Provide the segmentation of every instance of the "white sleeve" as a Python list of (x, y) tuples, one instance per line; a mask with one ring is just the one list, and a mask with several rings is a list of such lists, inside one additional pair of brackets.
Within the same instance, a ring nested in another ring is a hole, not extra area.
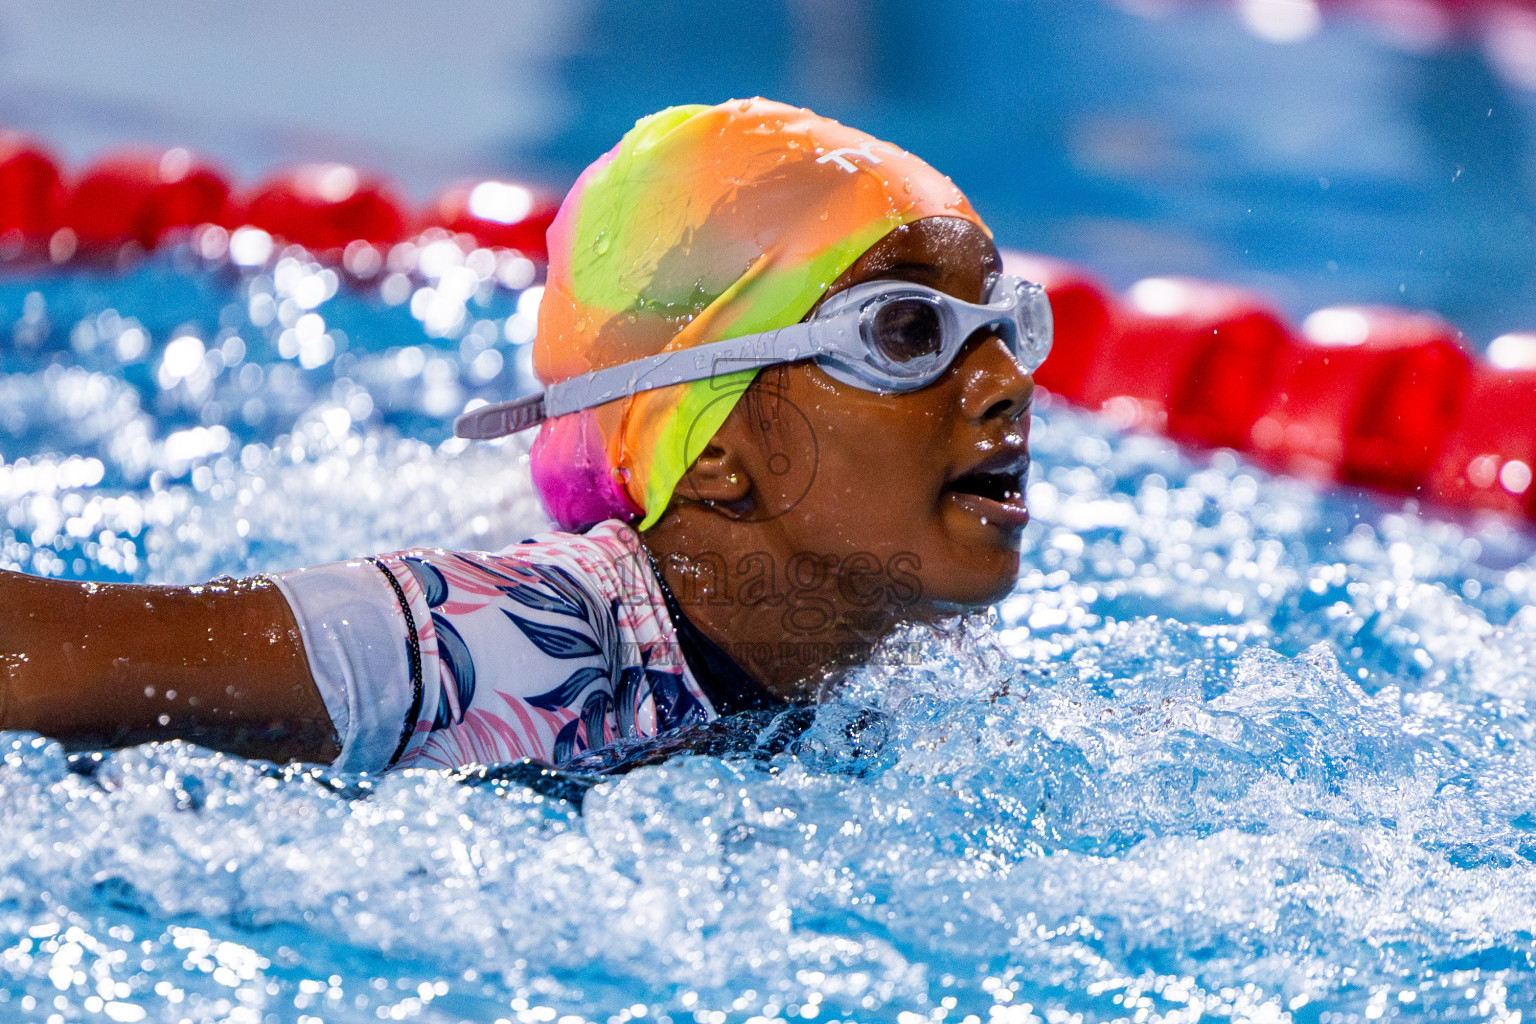
[(343, 745), (334, 767), (349, 771), (383, 771), (395, 762), (404, 749), (421, 708), (423, 689), (421, 655), (414, 625), (403, 612), (401, 600), (382, 569), (371, 560), (357, 560), (276, 574), (271, 577), (287, 600), (300, 627), (309, 668)]

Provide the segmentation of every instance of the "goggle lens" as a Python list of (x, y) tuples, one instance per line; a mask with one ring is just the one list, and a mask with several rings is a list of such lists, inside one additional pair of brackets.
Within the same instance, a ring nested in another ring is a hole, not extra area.
[(888, 301), (877, 309), (869, 324), (869, 339), (884, 357), (894, 364), (901, 364), (938, 354), (942, 349), (943, 330), (940, 312), (933, 303), (922, 298), (908, 297)]

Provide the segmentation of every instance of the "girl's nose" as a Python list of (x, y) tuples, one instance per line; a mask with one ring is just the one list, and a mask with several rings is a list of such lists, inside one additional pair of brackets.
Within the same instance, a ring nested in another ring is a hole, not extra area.
[(1015, 420), (1029, 408), (1035, 386), (1032, 377), (1019, 362), (1002, 339), (995, 334), (985, 334), (969, 340), (958, 361), (962, 384), (962, 410), (968, 418), (978, 422), (994, 419)]

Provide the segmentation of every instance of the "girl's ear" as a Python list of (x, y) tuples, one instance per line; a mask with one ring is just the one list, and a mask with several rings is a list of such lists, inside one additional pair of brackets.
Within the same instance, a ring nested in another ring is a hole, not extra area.
[(676, 489), (678, 493), (697, 501), (712, 505), (736, 506), (750, 498), (752, 491), (752, 479), (743, 462), (729, 443), (722, 444), (718, 435), (705, 449), (686, 473)]

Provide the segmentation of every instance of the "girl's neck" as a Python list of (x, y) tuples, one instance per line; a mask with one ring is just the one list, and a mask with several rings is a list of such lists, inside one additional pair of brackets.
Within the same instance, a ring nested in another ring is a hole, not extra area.
[(785, 549), (772, 532), (707, 513), (707, 518), (675, 508), (641, 537), (659, 576), (679, 610), (696, 629), (770, 694), (791, 701), (814, 697), (841, 669), (863, 662), (878, 641), (912, 610), (870, 597), (884, 569), (865, 558)]

